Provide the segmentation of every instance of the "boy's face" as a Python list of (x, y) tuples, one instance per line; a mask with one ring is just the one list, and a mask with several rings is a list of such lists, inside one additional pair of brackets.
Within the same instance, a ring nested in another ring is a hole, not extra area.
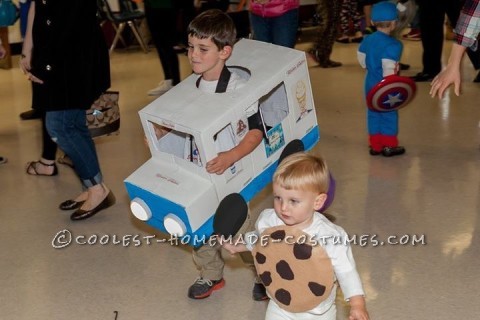
[(232, 46), (226, 46), (222, 49), (220, 51), (211, 38), (206, 39), (202, 39), (189, 35), (188, 38), (188, 58), (194, 73), (202, 75), (204, 80), (211, 81), (218, 80), (226, 60), (227, 60), (230, 55), (232, 50)]
[(296, 226), (301, 229), (308, 227), (312, 223), (314, 211), (319, 210), (323, 205), (326, 200), (326, 194), (319, 194), (311, 191), (299, 190), (293, 190), (295, 189), (288, 190), (282, 187), (277, 183), (273, 183), (274, 208), (277, 215), (286, 225), (292, 226)]

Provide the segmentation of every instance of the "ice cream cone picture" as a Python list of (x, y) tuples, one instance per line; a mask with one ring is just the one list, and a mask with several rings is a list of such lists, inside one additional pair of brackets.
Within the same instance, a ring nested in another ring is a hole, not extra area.
[(297, 102), (299, 110), (299, 117), (297, 118), (297, 122), (301, 120), (306, 114), (312, 110), (307, 108), (307, 93), (306, 86), (303, 80), (301, 80), (297, 82), (295, 90), (295, 95)]

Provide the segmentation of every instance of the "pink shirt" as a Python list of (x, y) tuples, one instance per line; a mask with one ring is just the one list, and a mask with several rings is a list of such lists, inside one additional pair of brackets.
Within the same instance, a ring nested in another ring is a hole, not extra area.
[(275, 17), (280, 16), (289, 11), (300, 7), (300, 0), (271, 0), (264, 4), (258, 3), (252, 0), (250, 6), (250, 11), (254, 14), (263, 17)]

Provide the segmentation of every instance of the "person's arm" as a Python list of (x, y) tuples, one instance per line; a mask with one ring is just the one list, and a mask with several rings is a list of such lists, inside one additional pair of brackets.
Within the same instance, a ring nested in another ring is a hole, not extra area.
[(244, 157), (250, 153), (259, 145), (263, 138), (263, 132), (257, 129), (254, 129), (249, 131), (237, 146), (227, 151), (218, 153), (218, 156), (211, 160), (206, 164), (206, 168), (207, 172), (212, 173), (219, 174), (217, 175), (223, 174), (223, 172), (233, 164)]
[(5, 56), (6, 52), (6, 50), (3, 45), (1, 39), (0, 40), (0, 59), (1, 59)]
[(222, 243), (222, 247), (227, 250), (230, 254), (234, 254), (248, 251), (248, 249), (246, 245), (242, 243), (235, 243), (235, 240), (234, 240), (231, 242), (226, 241)]
[(447, 67), (434, 78), (431, 84), (430, 94), (432, 98), (436, 95), (441, 99), (445, 90), (453, 83), (454, 85), (454, 91), (457, 96), (460, 94), (461, 78), (460, 67), (463, 56), (467, 48), (472, 48), (472, 50), (477, 50), (478, 44), (477, 38), (480, 32), (480, 0), (466, 0), (463, 6), (461, 13), (454, 30), (456, 43), (453, 45), (448, 62)]
[(33, 46), (33, 33), (32, 33), (35, 14), (35, 1), (32, 1), (30, 5), (28, 14), (27, 23), (27, 27), (25, 37), (23, 42), (22, 51), (20, 62), (20, 68), (30, 81), (38, 83), (43, 84), (43, 81), (35, 76), (30, 72), (31, 68), (31, 62)]
[(446, 68), (434, 78), (431, 84), (430, 94), (432, 98), (438, 95), (438, 98), (442, 98), (445, 91), (451, 84), (454, 84), (454, 91), (457, 96), (459, 96), (460, 92), (461, 79), (460, 66), (463, 56), (467, 48), (456, 43), (453, 43), (449, 59)]
[(354, 296), (349, 299), (350, 309), (349, 320), (370, 320), (369, 315), (366, 308), (366, 305), (364, 297), (360, 295), (356, 296)]

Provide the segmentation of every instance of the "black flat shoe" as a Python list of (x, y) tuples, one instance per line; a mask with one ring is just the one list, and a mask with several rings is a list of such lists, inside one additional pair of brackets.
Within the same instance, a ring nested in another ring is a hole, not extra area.
[(398, 147), (384, 147), (382, 150), (382, 155), (385, 157), (390, 157), (404, 154), (406, 152), (405, 148), (401, 146), (396, 146)]
[(382, 151), (377, 151), (371, 148), (369, 150), (369, 154), (373, 156), (376, 156), (382, 154)]
[(111, 191), (110, 191), (106, 198), (96, 207), (90, 210), (77, 209), (76, 211), (71, 214), (70, 219), (74, 221), (81, 220), (83, 220), (91, 217), (100, 211), (109, 207), (115, 204), (115, 197)]
[(474, 79), (473, 82), (476, 83), (480, 83), (480, 70)]
[(29, 120), (40, 119), (42, 115), (42, 113), (34, 109), (31, 109), (31, 110), (20, 113), (20, 115), (19, 115), (22, 120)]
[(63, 202), (59, 205), (59, 209), (64, 210), (71, 210), (76, 209), (81, 207), (85, 201), (79, 201), (79, 202), (70, 199)]
[(429, 82), (433, 80), (435, 76), (435, 75), (430, 74), (422, 72), (421, 72), (416, 75), (410, 78), (416, 82)]
[(363, 40), (363, 36), (359, 37), (355, 37), (351, 39), (351, 42), (354, 43), (361, 43)]
[(342, 63), (330, 60), (327, 61), (323, 63), (319, 63), (319, 67), (324, 68), (334, 68), (342, 66)]
[(408, 70), (410, 69), (410, 65), (402, 63), (399, 63), (400, 70)]

